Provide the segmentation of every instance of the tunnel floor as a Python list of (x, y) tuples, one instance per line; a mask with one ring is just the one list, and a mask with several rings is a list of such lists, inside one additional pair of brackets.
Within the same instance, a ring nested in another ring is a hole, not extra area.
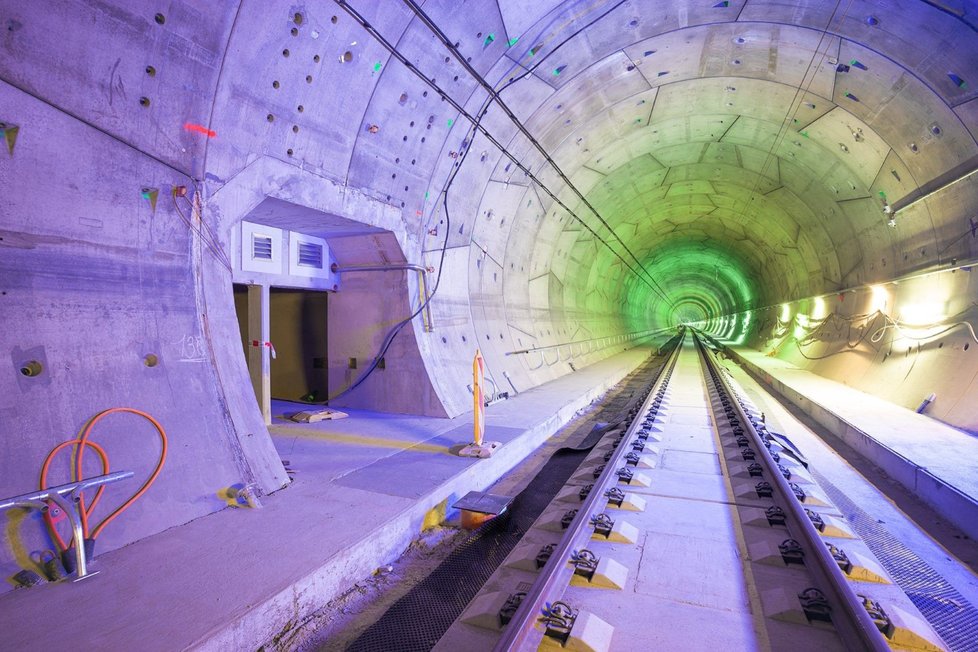
[[(56, 583), (6, 594), (0, 600), (0, 624), (5, 649), (55, 649), (63, 644), (66, 631), (79, 649), (173, 650), (201, 646), (213, 649), (248, 649), (270, 640), (400, 554), (423, 529), (444, 519), (445, 503), (474, 489), (484, 489), (546, 440), (558, 428), (643, 362), (650, 350), (637, 347), (487, 408), (487, 438), (504, 442), (503, 448), (488, 460), (463, 459), (449, 453), (449, 448), (471, 442), (471, 414), (452, 420), (351, 412), (351, 418), (314, 424), (288, 424), (280, 418), (271, 428), (277, 449), (296, 471), (292, 486), (263, 498), (263, 509), (226, 509), (97, 557), (92, 567), (102, 573), (79, 583)], [(37, 628), (30, 614), (58, 613), (59, 628)], [(278, 416), (307, 407), (299, 404), (276, 403)]]
[[(276, 401), (271, 431), (278, 451), (295, 472), (294, 486), (266, 498), (262, 510), (227, 509), (98, 557), (94, 566), (103, 573), (80, 584), (56, 584), (4, 596), (0, 619), (10, 649), (47, 649), (61, 640), (60, 629), (40, 630), (27, 626), (26, 614), (55, 608), (80, 647), (166, 649), (201, 646), (234, 649), (251, 646), (248, 641), (279, 641), (289, 650), (290, 631), (332, 599), (395, 558), (417, 536), (422, 524), (444, 519), (442, 501), (488, 485), (542, 443), (561, 424), (642, 363), (649, 351), (632, 350), (488, 408), (488, 437), (503, 440), (502, 455), (480, 462), (455, 457), (448, 451), (470, 439), (471, 422), (351, 411), (348, 419), (296, 425), (283, 417), (307, 405)], [(802, 446), (823, 477), (863, 514), (871, 514), (921, 564), (932, 570), (953, 592), (943, 608), (954, 610), (954, 599), (978, 605), (978, 582), (968, 544), (960, 548), (964, 565), (906, 516), (889, 498), (870, 484), (739, 367), (727, 364), (773, 422)], [(913, 413), (893, 407), (893, 415), (873, 417), (856, 393), (854, 412), (860, 412), (882, 427)], [(964, 459), (978, 459), (978, 439), (953, 430)], [(922, 438), (940, 436), (938, 429), (919, 432)], [(839, 387), (833, 401), (848, 388)], [(658, 527), (668, 531), (668, 520)]]

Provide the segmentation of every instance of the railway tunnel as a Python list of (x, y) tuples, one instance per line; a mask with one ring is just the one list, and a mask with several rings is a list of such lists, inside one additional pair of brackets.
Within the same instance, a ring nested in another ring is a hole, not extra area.
[[(539, 0), (257, 2), (0, 0), (0, 188), (0, 336), (10, 359), (2, 379), (0, 618), (15, 649), (47, 649), (70, 631), (83, 649), (300, 649), (322, 607), (401, 554), (423, 529), (457, 521), (462, 496), (486, 491), (609, 396), (631, 392), (634, 420), (668, 359), (689, 374), (703, 367), (703, 398), (689, 399), (716, 427), (696, 452), (717, 457), (715, 499), (736, 506), (736, 469), (725, 464), (719, 399), (706, 371), (721, 365), (757, 404), (735, 418), (782, 415), (759, 431), (812, 442), (798, 454), (865, 473), (835, 478), (833, 517), (873, 520), (852, 507), (866, 491), (911, 515), (900, 537), (951, 594), (913, 594), (906, 557), (886, 559), (878, 530), (860, 535), (910, 601), (896, 600), (936, 649), (974, 649), (978, 494), (976, 283), (971, 277), (978, 247), (978, 10), (971, 0)], [(652, 477), (689, 471), (664, 436)], [(493, 446), (489, 458), (460, 457), (478, 418)], [(746, 599), (746, 631), (761, 632), (766, 602)], [(605, 649), (640, 649), (632, 630), (621, 627)], [(90, 485), (79, 504), (74, 486), (94, 476), (106, 481), (101, 506)], [(781, 650), (779, 641), (759, 634), (737, 645)], [(639, 428), (624, 410), (611, 416), (626, 435)], [(744, 515), (733, 508), (721, 531), (740, 532)], [(737, 569), (753, 557), (731, 534)], [(65, 617), (65, 630), (42, 625), (51, 609)]]

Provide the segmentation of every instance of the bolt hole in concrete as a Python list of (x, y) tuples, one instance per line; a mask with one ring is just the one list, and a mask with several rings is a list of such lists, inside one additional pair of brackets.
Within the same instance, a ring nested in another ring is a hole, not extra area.
[(343, 63), (348, 63), (352, 61), (353, 57), (353, 55), (351, 51), (346, 51), (340, 58), (340, 62)]
[(39, 361), (31, 360), (23, 365), (20, 369), (21, 374), (27, 377), (36, 377), (42, 373), (43, 367)]
[(146, 74), (151, 77), (155, 77), (156, 73), (156, 70), (154, 66), (150, 65), (148, 65), (145, 69)]
[(145, 355), (143, 360), (145, 365), (146, 366), (151, 368), (157, 366), (159, 362), (158, 356), (154, 354), (150, 353)]
[(297, 25), (301, 25), (303, 22), (303, 15), (300, 13), (295, 13), (293, 18), (293, 22)]
[(166, 20), (165, 16), (161, 13), (157, 13), (154, 18), (155, 22), (160, 25), (164, 24)]

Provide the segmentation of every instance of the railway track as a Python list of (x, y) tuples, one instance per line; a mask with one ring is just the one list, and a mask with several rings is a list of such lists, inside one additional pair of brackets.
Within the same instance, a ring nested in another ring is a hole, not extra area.
[(436, 646), (435, 650), (478, 649), (501, 651), (549, 649), (606, 650), (672, 649), (791, 650), (948, 650), (900, 588), (896, 586), (813, 478), (804, 457), (785, 436), (768, 429), (761, 414), (720, 363), (710, 342), (688, 329), (665, 361), (632, 419), (606, 435)]

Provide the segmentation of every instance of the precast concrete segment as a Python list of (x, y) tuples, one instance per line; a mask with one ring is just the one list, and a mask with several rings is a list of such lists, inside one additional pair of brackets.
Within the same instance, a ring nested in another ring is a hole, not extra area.
[[(137, 397), (188, 445), (175, 446), (170, 473), (156, 486), (157, 509), (129, 513), (102, 545), (111, 549), (222, 508), (213, 495), (220, 486), (254, 479), (268, 492), (288, 482), (247, 388), (222, 258), (238, 262), (240, 221), (275, 198), (288, 228), (317, 230), (338, 218), (395, 234), (405, 261), (436, 267), (443, 286), (431, 307), (438, 331), (426, 335), (417, 319), (412, 358), (370, 379), (382, 388), (374, 409), (409, 404), (421, 387), (430, 413), (460, 414), (470, 403), (465, 366), (478, 339), (489, 366), (522, 391), (608, 356), (615, 346), (546, 364), (508, 352), (564, 342), (610, 338), (687, 318), (815, 294), (976, 256), (971, 220), (978, 191), (974, 178), (946, 186), (974, 166), (978, 126), (973, 6), (904, 0), (883, 13), (858, 2), (849, 13), (817, 0), (753, 0), (735, 4), (672, 0), (608, 3), (486, 1), (457, 12), (455, 2), (427, 3), (424, 8), (490, 84), (506, 84), (505, 101), (638, 257), (684, 301), (680, 316), (654, 304), (604, 247), (574, 227), (482, 137), (475, 138), (442, 100), (329, 2), (300, 8), (290, 1), (215, 3), (106, 0), (95, 3), (2, 3), (3, 47), (0, 70), (4, 207), (2, 222), (3, 331), (12, 362), (0, 379), (14, 452), (0, 461), (2, 476), (26, 485), (42, 451), (87, 418), (92, 404), (121, 405)], [(467, 71), (442, 56), (424, 29), (399, 3), (352, 1), (413, 63), (469, 111), (478, 111), (484, 100)], [(497, 110), (491, 108), (482, 123), (548, 185), (559, 185)], [(204, 210), (188, 228), (168, 198), (173, 188), (197, 186)], [(401, 318), (402, 301), (374, 302), (377, 325)], [(193, 229), (211, 224), (223, 253), (211, 257)], [(884, 206), (927, 195), (888, 224)], [(17, 371), (33, 360), (48, 371), (28, 378)], [(449, 231), (442, 191), (450, 196), (454, 220)], [(445, 179), (457, 169), (460, 181), (448, 190)], [(4, 552), (2, 566), (12, 570), (16, 559)], [(160, 359), (152, 368), (141, 362), (148, 353)], [(971, 301), (974, 287), (957, 293)]]

